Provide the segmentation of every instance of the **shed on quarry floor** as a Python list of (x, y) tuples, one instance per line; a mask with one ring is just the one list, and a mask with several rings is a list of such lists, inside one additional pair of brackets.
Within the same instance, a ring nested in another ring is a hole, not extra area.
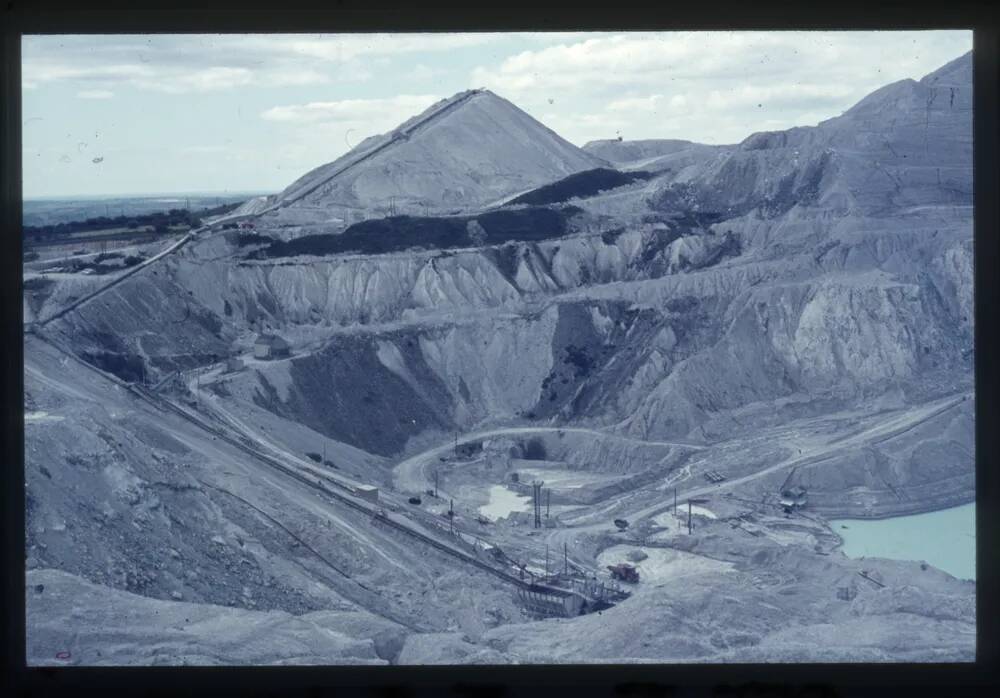
[(801, 508), (805, 506), (807, 502), (807, 489), (801, 485), (793, 488), (785, 490), (781, 492), (780, 504), (788, 511)]
[(290, 344), (280, 336), (273, 334), (260, 334), (255, 341), (254, 346), (254, 357), (260, 359), (268, 359), (288, 356), (290, 353)]
[(355, 494), (359, 497), (371, 502), (379, 502), (379, 492), (377, 487), (369, 485), (359, 485), (355, 490)]
[(521, 603), (530, 614), (539, 617), (573, 617), (579, 615), (584, 611), (585, 599), (577, 593), (551, 589), (533, 584), (525, 588), (518, 588), (517, 596)]

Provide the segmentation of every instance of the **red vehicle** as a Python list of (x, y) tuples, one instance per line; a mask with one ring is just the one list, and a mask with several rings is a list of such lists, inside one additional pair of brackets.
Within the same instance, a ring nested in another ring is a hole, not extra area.
[(608, 565), (607, 567), (613, 578), (621, 580), (630, 583), (638, 583), (639, 579), (639, 575), (638, 570), (633, 566), (625, 563), (621, 563), (617, 565)]

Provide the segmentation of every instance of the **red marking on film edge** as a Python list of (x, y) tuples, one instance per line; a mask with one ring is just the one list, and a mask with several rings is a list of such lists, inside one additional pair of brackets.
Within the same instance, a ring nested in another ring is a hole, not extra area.
[(71, 655), (69, 651), (62, 651), (56, 654), (56, 658), (61, 659), (66, 659), (70, 658)]

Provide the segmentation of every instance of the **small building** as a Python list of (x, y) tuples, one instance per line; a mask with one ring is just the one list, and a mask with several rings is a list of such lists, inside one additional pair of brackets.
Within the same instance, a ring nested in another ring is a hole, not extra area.
[(355, 494), (359, 497), (373, 503), (377, 503), (379, 500), (379, 492), (377, 487), (369, 485), (359, 485), (355, 490)]
[(798, 486), (793, 488), (782, 491), (780, 501), (780, 503), (785, 510), (787, 512), (804, 507), (807, 501), (805, 487)]
[(482, 442), (472, 441), (457, 444), (455, 449), (457, 456), (465, 458), (471, 458), (483, 452), (483, 446)]
[(272, 334), (259, 334), (254, 344), (254, 357), (260, 359), (271, 359), (275, 358), (286, 357), (290, 355), (290, 347), (289, 343), (279, 336)]
[(517, 592), (518, 598), (529, 614), (539, 617), (572, 617), (577, 616), (584, 612), (585, 598), (575, 593), (532, 584), (526, 587), (519, 588)]
[(837, 599), (845, 601), (851, 601), (857, 596), (858, 592), (857, 587), (853, 584), (850, 586), (842, 586), (837, 588)]
[(243, 360), (237, 357), (230, 357), (226, 362), (226, 370), (229, 372), (233, 372), (238, 371), (243, 369), (245, 365)]

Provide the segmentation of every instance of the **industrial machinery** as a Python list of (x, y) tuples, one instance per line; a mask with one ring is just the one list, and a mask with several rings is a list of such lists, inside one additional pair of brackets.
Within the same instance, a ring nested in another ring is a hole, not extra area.
[(637, 569), (633, 566), (626, 563), (621, 563), (616, 565), (608, 565), (607, 567), (613, 578), (630, 583), (638, 583), (639, 579), (639, 574)]

